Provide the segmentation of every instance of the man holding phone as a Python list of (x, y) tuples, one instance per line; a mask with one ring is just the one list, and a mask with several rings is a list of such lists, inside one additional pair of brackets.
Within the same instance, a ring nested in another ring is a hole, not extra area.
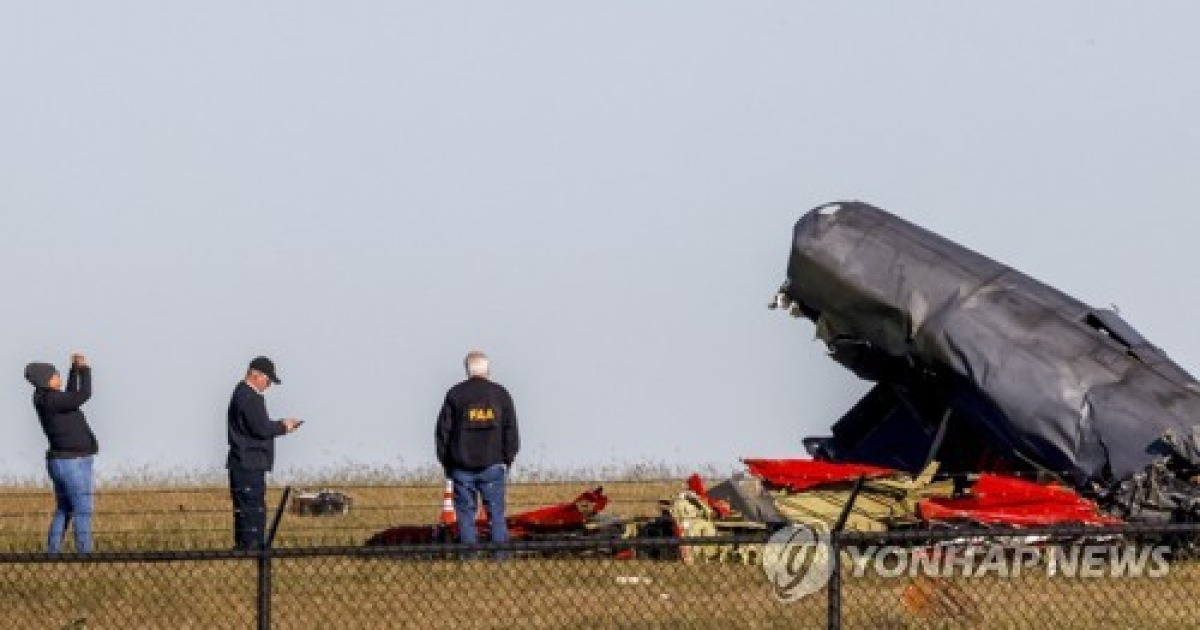
[(294, 418), (272, 421), (268, 415), (263, 394), (273, 384), (280, 384), (272, 360), (261, 356), (251, 360), (244, 379), (236, 385), (227, 412), (228, 425), (227, 430), (229, 449), (226, 466), (229, 471), (230, 488), (234, 511), (234, 528), (235, 548), (243, 550), (261, 549), (264, 544), (266, 517), (265, 494), (265, 475), (274, 465), (274, 438), (296, 431), (303, 422)]

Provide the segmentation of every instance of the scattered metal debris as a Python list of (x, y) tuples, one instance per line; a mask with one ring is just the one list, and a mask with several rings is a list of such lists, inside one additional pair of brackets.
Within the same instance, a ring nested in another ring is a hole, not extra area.
[(328, 489), (319, 491), (299, 491), (291, 499), (291, 512), (298, 516), (343, 516), (349, 514), (354, 499), (345, 493)]

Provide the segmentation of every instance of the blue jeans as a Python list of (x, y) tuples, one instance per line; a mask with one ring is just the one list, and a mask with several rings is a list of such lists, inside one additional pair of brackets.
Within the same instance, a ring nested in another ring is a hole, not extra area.
[(263, 548), (266, 525), (265, 487), (265, 470), (255, 470), (229, 465), (229, 473), (231, 497), (234, 510), (234, 530), (235, 548), (243, 550), (254, 550)]
[(60, 459), (47, 459), (47, 470), (52, 482), (56, 501), (56, 510), (51, 522), (48, 534), (48, 551), (52, 554), (60, 553), (67, 528), (73, 522), (73, 527), (76, 551), (80, 553), (90, 553), (92, 549), (92, 534), (91, 519), (93, 511), (93, 455), (78, 458)]
[(475, 523), (477, 510), (476, 494), (481, 496), (488, 515), (492, 541), (503, 542), (508, 540), (508, 534), (505, 518), (505, 492), (506, 470), (503, 464), (496, 464), (477, 472), (458, 469), (451, 470), (451, 480), (453, 484), (453, 496), (460, 541), (464, 543), (474, 543), (479, 541)]

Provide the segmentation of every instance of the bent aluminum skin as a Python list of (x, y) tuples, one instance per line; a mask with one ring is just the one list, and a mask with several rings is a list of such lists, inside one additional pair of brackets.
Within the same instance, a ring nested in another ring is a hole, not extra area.
[(771, 305), (810, 319), (835, 360), (877, 386), (833, 426), (833, 437), (805, 440), (815, 457), (890, 466), (916, 472), (935, 458), (951, 471), (1007, 470), (1051, 473), (1079, 487), (1109, 485), (1142, 471), (1167, 454), (1185, 452), (1192, 468), (1200, 464), (1193, 427), (1200, 421), (1200, 384), (1112, 311), (1096, 309), (1019, 272), (880, 209), (860, 202), (837, 202), (810, 211), (796, 222), (786, 279)]

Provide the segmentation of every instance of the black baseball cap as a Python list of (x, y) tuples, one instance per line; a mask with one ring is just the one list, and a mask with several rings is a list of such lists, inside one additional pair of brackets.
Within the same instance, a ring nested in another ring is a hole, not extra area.
[(253, 359), (249, 365), (249, 369), (259, 371), (265, 375), (275, 384), (281, 384), (280, 379), (276, 376), (274, 364), (268, 357), (260, 356)]

